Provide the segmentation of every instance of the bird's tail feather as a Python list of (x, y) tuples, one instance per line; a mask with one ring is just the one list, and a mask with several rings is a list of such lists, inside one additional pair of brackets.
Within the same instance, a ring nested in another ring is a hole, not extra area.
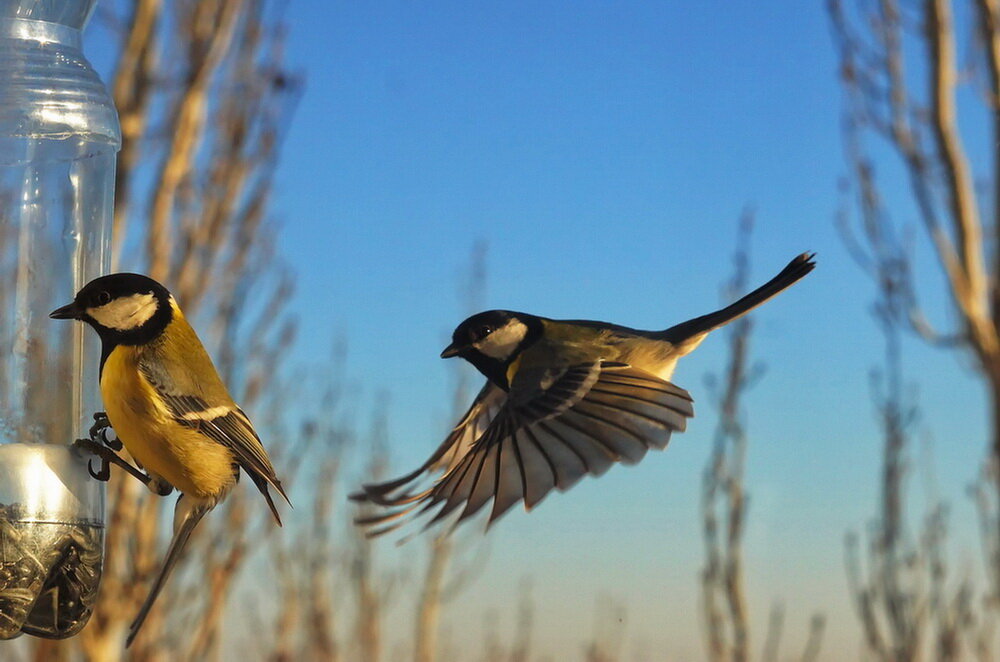
[(141, 628), (158, 596), (177, 562), (193, 531), (202, 518), (212, 508), (207, 505), (197, 505), (186, 512), (181, 525), (177, 527), (161, 569), (146, 599), (130, 627), (126, 643), (126, 649), (130, 646)]
[(250, 475), (257, 488), (265, 498), (268, 505), (278, 526), (282, 526), (282, 521), (268, 488), (269, 483), (275, 487), (279, 494), (283, 497), (286, 502), (291, 508), (291, 503), (280, 484), (277, 485), (256, 474), (251, 473)]
[(662, 339), (678, 345), (730, 322), (744, 315), (790, 286), (812, 271), (815, 266), (814, 257), (816, 253), (802, 253), (795, 258), (780, 272), (768, 282), (730, 305), (712, 313), (692, 319), (669, 328), (659, 334)]

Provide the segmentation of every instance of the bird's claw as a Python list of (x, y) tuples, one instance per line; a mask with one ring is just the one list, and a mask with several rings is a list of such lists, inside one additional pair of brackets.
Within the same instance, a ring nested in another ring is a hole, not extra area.
[[(89, 452), (99, 458), (102, 464), (100, 469), (95, 472), (92, 467), (91, 460), (88, 460), (88, 473), (97, 480), (106, 481), (110, 476), (110, 464), (114, 464), (122, 468), (145, 485), (149, 486), (152, 478), (120, 457), (111, 449), (92, 439), (78, 439), (73, 443), (76, 447)], [(163, 490), (159, 489), (157, 493)]]
[(92, 465), (92, 459), (88, 459), (88, 473), (95, 479), (102, 482), (108, 481), (110, 477), (110, 465), (108, 461), (102, 454), (103, 448), (91, 439), (78, 439), (74, 441), (74, 446), (98, 456), (101, 462), (100, 469), (95, 472)]
[(95, 472), (92, 467), (92, 459), (88, 459), (88, 473), (95, 479), (102, 482), (107, 482), (110, 478), (110, 466), (108, 462), (102, 459), (101, 462), (101, 467), (99, 471)]
[(72, 444), (80, 449), (96, 455), (101, 461), (101, 468), (94, 472), (94, 459), (87, 460), (87, 472), (91, 477), (104, 483), (108, 481), (111, 477), (111, 466), (101, 453), (104, 449), (92, 439), (78, 439)]
[(117, 452), (123, 450), (123, 444), (118, 438), (112, 439), (108, 439), (108, 430), (112, 430), (111, 424), (106, 412), (95, 412), (93, 415), (95, 422), (91, 427), (89, 431), (90, 438), (96, 442), (102, 443)]

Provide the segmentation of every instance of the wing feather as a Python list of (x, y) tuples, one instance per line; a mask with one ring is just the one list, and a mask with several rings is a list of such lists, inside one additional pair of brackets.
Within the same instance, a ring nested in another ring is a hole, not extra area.
[(582, 417), (563, 416), (557, 420), (548, 421), (542, 428), (554, 431), (556, 435), (576, 452), (578, 456), (582, 459), (588, 474), (595, 476), (602, 476), (618, 458), (616, 454), (607, 442), (595, 437), (587, 431), (586, 426), (581, 423)]
[(484, 453), (475, 454), (469, 453), (461, 462), (453, 473), (459, 478), (455, 481), (451, 481), (452, 473), (446, 474), (441, 482), (434, 486), (429, 492), (430, 499), (425, 509), (430, 509), (440, 501), (445, 500), (445, 505), (435, 516), (431, 522), (435, 522), (443, 518), (469, 499), (486, 457)]
[[(677, 386), (625, 364), (597, 361), (570, 366), (559, 370), (523, 371), (515, 377), (509, 394), (487, 383), (469, 410), (430, 459), (416, 471), (392, 482), (366, 487), (362, 499), (383, 505), (398, 506), (416, 502), (415, 506), (395, 511), (381, 519), (372, 517), (356, 520), (360, 525), (396, 521), (422, 504), (415, 516), (438, 509), (424, 527), (430, 526), (462, 507), (456, 523), (472, 517), (492, 499), (494, 503), (488, 520), (491, 524), (521, 500), (529, 510), (555, 488), (565, 492), (585, 474), (600, 476), (614, 463), (635, 464), (642, 459), (650, 448), (665, 449), (672, 433), (686, 429), (686, 419), (694, 415), (690, 394)], [(404, 488), (434, 469), (444, 471), (438, 480), (420, 493)]]
[(524, 470), (518, 445), (518, 433), (516, 430), (512, 435), (508, 436), (497, 445), (499, 452), (496, 477), (495, 498), (489, 521), (493, 522), (505, 513), (514, 505), (523, 499), (526, 487), (525, 483)]
[(229, 449), (242, 469), (246, 472), (265, 498), (279, 526), (282, 521), (266, 486), (271, 485), (286, 501), (290, 503), (259, 437), (245, 413), (228, 398), (213, 403), (198, 395), (177, 392), (176, 386), (172, 387), (166, 368), (162, 365), (139, 361), (139, 371), (143, 378), (156, 393), (176, 423), (195, 430)]
[(584, 401), (577, 405), (572, 412), (572, 420), (577, 421), (586, 429), (591, 436), (605, 444), (618, 460), (625, 464), (633, 465), (642, 460), (648, 450), (648, 446), (642, 435), (636, 431), (634, 426), (627, 417), (615, 416), (606, 416), (598, 409)]
[(366, 501), (385, 506), (394, 506), (411, 501), (414, 497), (413, 490), (420, 479), (428, 475), (443, 471), (450, 474), (460, 465), (474, 443), (483, 435), (506, 401), (506, 392), (487, 381), (466, 412), (427, 461), (414, 471), (386, 482), (363, 485), (361, 491), (349, 495), (352, 500), (362, 502)]
[[(588, 472), (584, 459), (565, 441), (556, 434), (545, 431), (545, 423), (540, 423), (536, 426), (524, 430), (531, 443), (530, 446), (538, 452), (547, 461), (554, 479), (554, 486), (563, 491), (567, 490)], [(534, 497), (526, 497), (526, 507), (531, 508), (545, 496), (551, 487), (540, 493), (536, 492)], [(540, 480), (536, 485), (541, 488), (544, 483)]]
[(499, 457), (502, 446), (498, 444), (492, 444), (482, 452), (482, 459), (464, 509), (459, 520), (464, 520), (478, 512), (495, 494), (496, 484), (496, 476), (499, 465)]

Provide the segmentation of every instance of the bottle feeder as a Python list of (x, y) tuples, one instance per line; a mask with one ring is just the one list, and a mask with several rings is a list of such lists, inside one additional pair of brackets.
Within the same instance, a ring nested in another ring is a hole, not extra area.
[(85, 334), (83, 325), (50, 322), (48, 312), (109, 268), (111, 223), (116, 156), (121, 141), (117, 116), (107, 90), (81, 52), (81, 32), (93, 10), (95, 0), (0, 0), (0, 638), (9, 639), (24, 633), (50, 638), (74, 636), (86, 624), (96, 599), (103, 563), (105, 486), (88, 475), (88, 457), (73, 448), (72, 442), (87, 432), (100, 405), (98, 378), (100, 348), (93, 334)]

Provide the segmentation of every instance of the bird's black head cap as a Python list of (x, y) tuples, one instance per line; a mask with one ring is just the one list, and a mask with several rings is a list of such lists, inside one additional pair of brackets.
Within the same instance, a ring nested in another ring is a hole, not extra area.
[(532, 315), (504, 310), (491, 310), (473, 315), (461, 323), (453, 332), (452, 343), (441, 353), (442, 359), (458, 356), (469, 361), (489, 379), (505, 390), (509, 387), (506, 374), (507, 367), (524, 350), (540, 337), (543, 329), (541, 319)]
[(159, 336), (171, 321), (173, 315), (170, 292), (156, 281), (144, 275), (132, 273), (116, 273), (95, 279), (82, 288), (77, 294), (73, 302), (50, 313), (50, 317), (57, 319), (75, 319), (85, 322), (97, 331), (103, 341), (105, 358), (116, 345), (139, 345), (147, 343)]

